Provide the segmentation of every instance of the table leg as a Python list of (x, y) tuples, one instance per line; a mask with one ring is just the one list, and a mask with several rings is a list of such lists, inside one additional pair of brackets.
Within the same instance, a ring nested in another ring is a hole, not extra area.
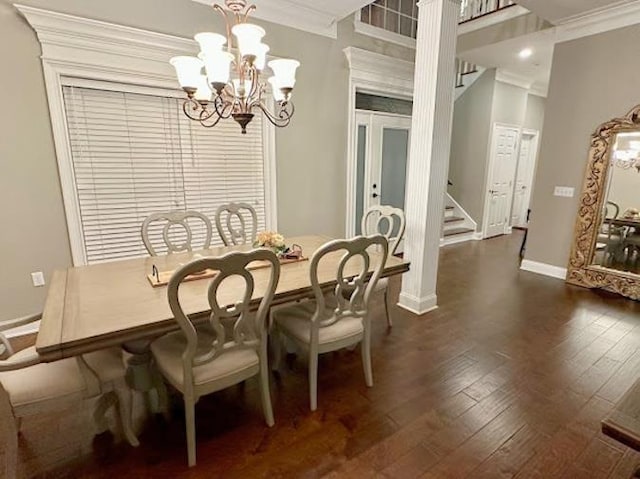
[(159, 413), (168, 414), (168, 399), (166, 387), (161, 374), (153, 365), (152, 356), (150, 349), (151, 340), (142, 340), (125, 343), (123, 349), (132, 355), (128, 360), (128, 364), (126, 376), (127, 383), (131, 389), (145, 394), (149, 411), (154, 414)]

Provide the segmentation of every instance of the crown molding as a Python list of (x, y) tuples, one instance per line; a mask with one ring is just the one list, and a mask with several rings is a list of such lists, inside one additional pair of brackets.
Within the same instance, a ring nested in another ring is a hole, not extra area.
[(556, 24), (556, 43), (564, 42), (617, 29), (622, 28), (640, 23), (640, 0), (636, 0), (629, 3), (619, 3), (611, 6), (564, 19)]
[(530, 78), (502, 69), (498, 69), (496, 72), (496, 81), (498, 81), (519, 87), (528, 90), (531, 88), (534, 82)]
[(382, 83), (388, 83), (390, 80), (400, 87), (404, 88), (408, 91), (413, 92), (414, 74), (414, 63), (362, 49), (351, 47), (347, 47), (343, 51), (348, 61), (352, 80), (370, 82), (377, 79)]
[(534, 84), (530, 87), (529, 91), (529, 95), (530, 94), (541, 97), (546, 98), (548, 94), (548, 84), (543, 84), (538, 82), (534, 82)]
[[(335, 15), (324, 10), (320, 10), (307, 5), (289, 0), (271, 0), (267, 2), (261, 2), (256, 10), (252, 12), (252, 16), (259, 19), (299, 30), (332, 38), (337, 38), (337, 22), (342, 19)], [(209, 6), (217, 2), (215, 0), (192, 0), (195, 2)]]

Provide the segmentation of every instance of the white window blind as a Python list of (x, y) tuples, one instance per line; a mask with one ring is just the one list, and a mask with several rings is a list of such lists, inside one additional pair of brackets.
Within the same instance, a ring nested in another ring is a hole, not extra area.
[[(231, 120), (221, 121), (216, 127), (209, 129), (187, 119), (182, 112), (182, 100), (165, 94), (144, 94), (64, 85), (63, 91), (86, 260), (91, 263), (147, 255), (139, 233), (143, 220), (152, 213), (188, 209), (200, 211), (213, 221), (218, 206), (235, 200), (250, 203), (257, 211), (260, 230), (265, 227), (265, 190), (263, 132), (260, 115), (256, 115), (245, 135), (241, 135), (239, 126)], [(202, 242), (204, 227), (194, 221), (194, 247)], [(213, 244), (221, 244), (214, 227)], [(157, 238), (160, 231), (157, 227), (151, 234)]]

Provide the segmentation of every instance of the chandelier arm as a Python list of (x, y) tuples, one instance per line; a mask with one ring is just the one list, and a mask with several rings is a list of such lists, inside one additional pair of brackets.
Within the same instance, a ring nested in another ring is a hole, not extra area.
[(232, 45), (232, 35), (231, 28), (232, 28), (230, 19), (228, 14), (226, 10), (217, 4), (213, 5), (214, 10), (218, 11), (224, 19), (226, 27), (227, 37), (227, 51), (231, 53)]
[[(214, 100), (214, 109), (218, 116), (222, 119), (226, 119), (232, 116), (233, 109), (233, 102), (229, 101), (226, 101), (219, 96)], [(220, 109), (219, 103), (222, 103), (222, 108)]]
[[(265, 115), (270, 122), (277, 127), (284, 127), (288, 126), (295, 111), (294, 105), (290, 102), (282, 106), (277, 114), (272, 113), (261, 103), (257, 103), (255, 107), (259, 108)], [(290, 105), (290, 110), (286, 108)]]
[[(196, 121), (200, 121), (201, 115), (202, 117), (202, 112), (206, 111), (199, 102), (192, 98), (188, 98), (183, 103), (183, 111), (186, 116), (191, 120)], [(200, 114), (196, 116), (190, 112), (200, 112)]]
[(246, 23), (251, 13), (253, 13), (256, 9), (257, 8), (255, 4), (251, 4), (253, 5), (249, 5), (244, 13), (244, 17), (242, 21), (244, 23)]

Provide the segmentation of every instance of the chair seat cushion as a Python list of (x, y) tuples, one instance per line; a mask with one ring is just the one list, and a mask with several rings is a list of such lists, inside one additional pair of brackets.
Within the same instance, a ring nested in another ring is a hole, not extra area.
[[(245, 370), (259, 366), (259, 357), (255, 349), (237, 349), (226, 352), (217, 357), (213, 361), (193, 368), (194, 382), (196, 386), (202, 385), (210, 382), (217, 381)], [(151, 348), (154, 357), (159, 368), (171, 383), (175, 385), (180, 385), (184, 384), (183, 364), (182, 355), (186, 347), (186, 339), (181, 331), (164, 336), (153, 342)], [(200, 335), (199, 340), (202, 344), (202, 350), (210, 348), (213, 337), (204, 337)]]
[[(307, 344), (310, 342), (311, 329), (311, 320), (316, 308), (316, 301), (309, 301), (304, 303), (299, 304), (289, 307), (280, 309), (274, 312), (274, 320), (280, 329), (288, 333), (296, 339)], [(361, 318), (353, 317), (345, 317), (334, 324), (330, 326), (319, 328), (318, 336), (319, 340), (319, 344), (325, 344), (349, 338), (363, 334), (364, 328)]]
[[(0, 383), (9, 396), (11, 404), (15, 407), (76, 395), (82, 396), (87, 388), (76, 359), (70, 358), (50, 363), (43, 363), (13, 371), (0, 372)], [(16, 360), (34, 354), (35, 347), (31, 347), (14, 354), (11, 358)]]

